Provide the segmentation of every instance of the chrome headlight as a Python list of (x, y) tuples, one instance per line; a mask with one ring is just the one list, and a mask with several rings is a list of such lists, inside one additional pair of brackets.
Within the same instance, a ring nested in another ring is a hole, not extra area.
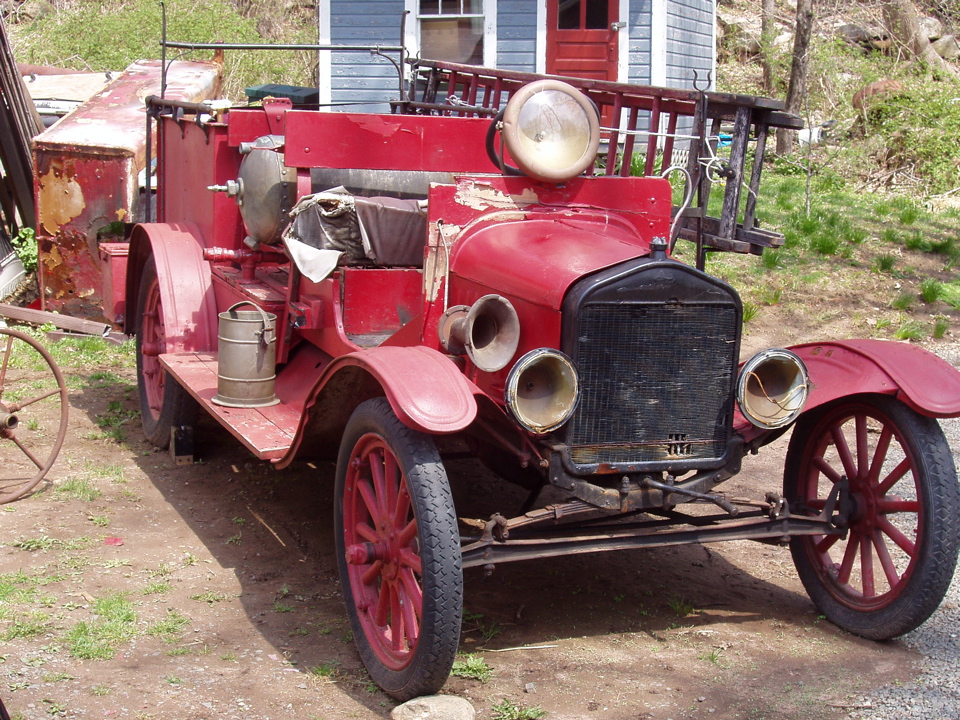
[(563, 182), (579, 175), (592, 165), (596, 157), (600, 138), (599, 119), (596, 108), (584, 94), (569, 84), (556, 80), (540, 80), (524, 86), (512, 95), (506, 106), (503, 119), (503, 138), (510, 155), (525, 175), (546, 182)]
[(577, 371), (571, 360), (561, 352), (546, 348), (540, 348), (529, 352), (519, 359), (508, 374), (505, 391), (506, 406), (516, 421), (530, 432), (544, 434), (557, 428), (569, 419), (576, 407), (579, 397), (579, 380)]
[(742, 413), (755, 426), (765, 429), (773, 429), (783, 427), (794, 421), (804, 409), (809, 391), (809, 380), (807, 370), (801, 359), (793, 352), (783, 349), (768, 349), (756, 354), (743, 365), (738, 379), (737, 390), (737, 400)]

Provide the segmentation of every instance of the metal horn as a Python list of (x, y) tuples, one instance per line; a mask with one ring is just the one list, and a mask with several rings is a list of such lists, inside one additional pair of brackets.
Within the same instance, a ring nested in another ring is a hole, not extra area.
[(519, 319), (516, 311), (508, 299), (498, 295), (492, 294), (481, 297), (470, 307), (460, 305), (449, 308), (440, 319), (438, 331), (441, 342), (447, 351), (456, 355), (466, 354), (478, 369), (488, 372), (495, 372), (504, 369), (516, 353), (519, 342)]

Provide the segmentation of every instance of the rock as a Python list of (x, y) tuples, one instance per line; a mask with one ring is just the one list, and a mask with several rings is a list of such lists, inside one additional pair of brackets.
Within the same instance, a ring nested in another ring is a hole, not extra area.
[(899, 93), (903, 91), (903, 86), (897, 80), (881, 80), (869, 84), (864, 87), (855, 94), (852, 99), (852, 104), (854, 108), (861, 111), (868, 107), (885, 98)]
[(932, 41), (942, 36), (943, 32), (943, 28), (941, 22), (937, 19), (933, 17), (921, 17), (919, 20), (919, 27), (922, 34)]
[(392, 720), (475, 720), (476, 712), (471, 703), (457, 696), (445, 695), (436, 695), (416, 698), (394, 708), (391, 712), (390, 716)]
[(53, 3), (46, 0), (31, 0), (21, 5), (15, 14), (15, 16), (18, 22), (31, 22), (47, 14), (56, 11)]
[(836, 34), (848, 43), (860, 45), (869, 45), (875, 34), (863, 26), (851, 23), (846, 23), (837, 28)]
[(960, 54), (960, 44), (955, 36), (951, 35), (944, 35), (932, 43), (934, 50), (943, 58), (949, 60), (956, 59)]

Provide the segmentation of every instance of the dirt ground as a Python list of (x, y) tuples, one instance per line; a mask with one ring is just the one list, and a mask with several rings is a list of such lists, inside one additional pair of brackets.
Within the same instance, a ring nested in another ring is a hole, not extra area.
[[(0, 595), (0, 633), (9, 638), (0, 648), (0, 694), (14, 718), (83, 717), (210, 719), (375, 718), (387, 716), (396, 703), (369, 681), (356, 653), (341, 598), (332, 538), (332, 465), (299, 464), (283, 472), (256, 461), (210, 419), (198, 424), (197, 463), (179, 466), (144, 442), (136, 417), (135, 371), (115, 370), (120, 382), (84, 382), (96, 368), (72, 371), (70, 434), (58, 462), (37, 494), (0, 508), (0, 587), (23, 588), (37, 624), (31, 634), (11, 632), (28, 609)], [(820, 619), (799, 584), (788, 549), (740, 541), (719, 545), (593, 555), (502, 565), (488, 578), (479, 570), (467, 570), (462, 652), (480, 654), (494, 672), (486, 682), (452, 676), (442, 691), (468, 698), (483, 719), (505, 698), (522, 707), (540, 706), (550, 718), (656, 719), (705, 718), (745, 719), (844, 718), (858, 706), (857, 694), (880, 685), (911, 679), (918, 657), (900, 642), (874, 643), (851, 636)], [(460, 516), (483, 517), (494, 509), (513, 514), (520, 500), (471, 461), (458, 461), (449, 466)], [(71, 653), (78, 626), (95, 627), (98, 600), (122, 596), (133, 604), (127, 632), (110, 659), (80, 660)], [(765, 491), (779, 489), (784, 441), (747, 460), (744, 473), (724, 486), (731, 494), (762, 499)], [(769, 312), (748, 330), (744, 352), (764, 344), (784, 320)], [(98, 418), (129, 417), (123, 442), (102, 438)], [(100, 492), (83, 496), (57, 490), (80, 478)], [(790, 341), (804, 340), (805, 326)]]

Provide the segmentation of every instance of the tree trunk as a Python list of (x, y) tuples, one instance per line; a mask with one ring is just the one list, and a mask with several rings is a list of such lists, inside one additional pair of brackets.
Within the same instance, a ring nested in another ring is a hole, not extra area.
[(769, 96), (774, 95), (773, 67), (772, 68), (773, 43), (775, 36), (775, 21), (774, 17), (776, 0), (763, 0), (762, 5), (761, 48), (761, 57), (763, 76), (763, 89), (765, 94)]
[(883, 0), (883, 14), (887, 30), (898, 45), (909, 54), (911, 58), (927, 64), (931, 69), (956, 74), (956, 71), (939, 56), (928, 39), (920, 29), (919, 16), (915, 6), (911, 0)]
[[(798, 0), (796, 23), (791, 70), (786, 100), (786, 111), (795, 114), (800, 114), (803, 100), (805, 96), (808, 61), (808, 52), (814, 20), (814, 0)], [(780, 128), (777, 132), (776, 155), (788, 155), (793, 149), (794, 137), (794, 131)]]

